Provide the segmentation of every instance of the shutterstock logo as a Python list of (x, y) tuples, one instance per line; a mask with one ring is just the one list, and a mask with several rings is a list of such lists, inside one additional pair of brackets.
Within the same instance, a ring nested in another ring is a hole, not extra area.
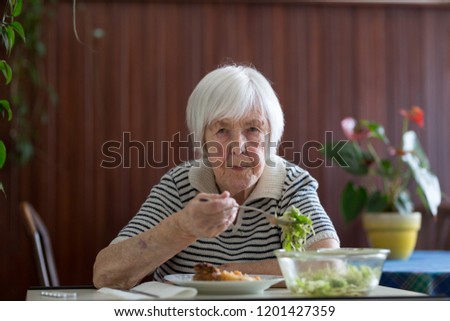
[[(200, 141), (193, 141), (194, 134), (190, 134), (183, 140), (179, 132), (173, 135), (171, 141), (140, 141), (132, 139), (130, 132), (123, 132), (121, 141), (111, 140), (104, 143), (101, 148), (103, 158), (99, 166), (107, 169), (136, 167), (141, 168), (169, 168), (187, 161), (193, 161), (193, 167), (202, 164), (213, 167), (225, 165), (217, 161), (211, 162), (205, 159), (197, 159), (194, 154), (195, 150), (205, 150)], [(283, 141), (278, 146), (274, 143), (269, 141), (269, 136), (266, 137), (265, 147), (266, 153), (265, 158), (266, 166), (276, 166), (270, 156), (270, 150), (277, 149), (279, 155), (291, 163), (306, 168), (331, 167), (334, 161), (345, 166), (345, 162), (340, 152), (349, 141), (343, 140), (334, 143), (332, 131), (326, 131), (324, 137), (324, 143), (312, 140), (304, 142), (300, 148), (296, 146), (294, 141)], [(226, 146), (213, 141), (207, 143), (210, 158), (216, 158), (224, 153), (224, 149), (241, 148), (244, 152), (246, 160), (237, 165), (249, 167), (251, 163), (254, 167), (261, 159), (252, 149), (259, 147), (258, 143), (249, 142), (239, 147), (235, 141)]]

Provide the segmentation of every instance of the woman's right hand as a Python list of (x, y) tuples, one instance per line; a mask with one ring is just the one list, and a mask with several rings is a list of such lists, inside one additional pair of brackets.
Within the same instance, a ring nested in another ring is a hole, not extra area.
[(224, 192), (221, 194), (214, 194), (200, 193), (193, 199), (186, 206), (179, 214), (177, 218), (178, 226), (181, 231), (196, 238), (215, 237), (227, 229), (234, 221), (237, 215), (238, 210), (236, 201), (230, 196), (229, 192)]

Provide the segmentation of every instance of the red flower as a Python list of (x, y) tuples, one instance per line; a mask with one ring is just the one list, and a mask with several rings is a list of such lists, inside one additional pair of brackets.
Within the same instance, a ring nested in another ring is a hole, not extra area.
[(405, 117), (416, 123), (418, 126), (422, 128), (424, 125), (424, 115), (423, 111), (420, 107), (416, 106), (413, 106), (410, 111), (403, 110), (405, 109), (400, 110), (400, 114), (404, 117)]
[(357, 140), (362, 139), (368, 137), (369, 133), (369, 130), (357, 122), (354, 118), (350, 117), (345, 117), (341, 122), (341, 126), (345, 135), (347, 139), (352, 140)]

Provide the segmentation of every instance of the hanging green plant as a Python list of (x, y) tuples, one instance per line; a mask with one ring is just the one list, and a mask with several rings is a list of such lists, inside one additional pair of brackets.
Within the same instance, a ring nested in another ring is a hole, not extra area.
[(9, 153), (9, 161), (17, 165), (25, 165), (35, 154), (35, 141), (39, 138), (38, 125), (47, 123), (49, 107), (56, 105), (58, 97), (54, 89), (45, 78), (45, 64), (44, 59), (47, 53), (47, 47), (43, 40), (44, 28), (44, 20), (51, 19), (53, 15), (52, 5), (56, 1), (28, 0), (24, 4), (23, 14), (21, 16), (22, 25), (27, 32), (27, 40), (25, 44), (15, 49), (11, 59), (11, 66), (14, 71), (15, 82), (10, 86), (9, 98), (11, 103), (14, 107), (14, 116), (9, 134), (11, 141), (11, 147)]
[[(23, 3), (22, 0), (8, 0), (3, 11), (0, 29), (2, 43), (6, 51), (6, 55), (9, 57), (15, 44), (17, 34), (25, 42), (25, 33), (21, 23), (16, 20), (22, 12)], [(9, 101), (6, 99), (0, 99), (0, 110), (1, 118), (5, 119), (9, 122), (12, 118), (12, 110)], [(6, 60), (2, 59), (0, 62), (0, 69), (5, 79), (5, 85), (9, 85), (12, 81), (13, 75), (12, 69)], [(0, 169), (2, 169), (5, 163), (7, 155), (6, 147), (3, 140), (0, 138)], [(5, 194), (3, 183), (0, 180), (0, 190)]]

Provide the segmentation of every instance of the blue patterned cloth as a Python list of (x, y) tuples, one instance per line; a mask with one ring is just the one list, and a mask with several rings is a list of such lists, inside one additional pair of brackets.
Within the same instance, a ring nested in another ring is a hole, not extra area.
[(380, 285), (385, 286), (423, 293), (434, 296), (450, 296), (450, 251), (415, 251), (408, 260), (386, 260), (380, 282)]

